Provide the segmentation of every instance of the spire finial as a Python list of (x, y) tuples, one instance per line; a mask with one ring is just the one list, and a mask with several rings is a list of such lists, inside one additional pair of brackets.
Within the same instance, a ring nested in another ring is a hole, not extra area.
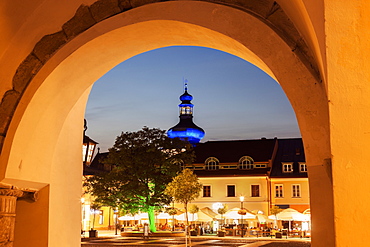
[(184, 90), (187, 91), (187, 84), (188, 80), (186, 79), (183, 80), (184, 84)]

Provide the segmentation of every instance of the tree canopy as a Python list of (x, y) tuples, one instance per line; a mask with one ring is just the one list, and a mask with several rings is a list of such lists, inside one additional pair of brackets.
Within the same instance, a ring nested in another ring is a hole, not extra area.
[(154, 221), (154, 210), (170, 203), (172, 198), (164, 193), (166, 186), (179, 171), (181, 163), (188, 163), (192, 162), (194, 155), (190, 144), (179, 139), (172, 139), (166, 136), (165, 131), (155, 128), (151, 129), (143, 126), (142, 130), (135, 132), (123, 132), (116, 139), (114, 146), (109, 149), (109, 153), (106, 159), (102, 161), (105, 164), (110, 164), (115, 167), (108, 173), (91, 177), (87, 179), (88, 191), (101, 202), (106, 205), (119, 207), (121, 211), (133, 213), (140, 211), (149, 213), (149, 220), (151, 224), (151, 230), (155, 232)]
[[(186, 216), (188, 211), (187, 207), (188, 203), (189, 203), (198, 197), (200, 192), (202, 188), (202, 184), (199, 181), (198, 177), (189, 169), (184, 169), (180, 174), (173, 178), (172, 182), (169, 183), (166, 188), (165, 193), (166, 194), (172, 197), (174, 201), (178, 202), (183, 204), (186, 212)], [(187, 224), (188, 224), (188, 218), (186, 217)]]

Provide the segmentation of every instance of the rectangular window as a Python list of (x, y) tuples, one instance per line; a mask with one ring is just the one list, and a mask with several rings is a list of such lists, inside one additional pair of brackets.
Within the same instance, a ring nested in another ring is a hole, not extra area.
[(260, 197), (260, 186), (258, 185), (251, 185), (251, 197)]
[(283, 185), (279, 184), (275, 185), (275, 197), (278, 198), (282, 198), (283, 196)]
[(307, 167), (306, 163), (300, 163), (300, 172), (307, 172)]
[(100, 210), (99, 213), (99, 223), (100, 225), (104, 224), (104, 214), (103, 210)]
[(282, 165), (283, 173), (289, 173), (293, 172), (293, 164), (291, 163), (283, 163)]
[(292, 197), (298, 198), (296, 197), (301, 197), (301, 196), (300, 192), (301, 194), (300, 185), (298, 184), (294, 184), (296, 185), (292, 185)]
[(227, 185), (227, 197), (235, 197), (235, 185)]
[(205, 186), (203, 186), (203, 197), (211, 197), (211, 186), (207, 185)]

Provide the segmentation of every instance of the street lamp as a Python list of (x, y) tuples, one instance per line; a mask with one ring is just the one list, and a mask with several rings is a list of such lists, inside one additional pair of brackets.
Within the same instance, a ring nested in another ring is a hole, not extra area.
[(243, 237), (244, 224), (243, 223), (243, 215), (244, 213), (243, 208), (244, 196), (240, 196), (240, 198), (239, 198), (241, 203), (241, 207), (240, 211), (241, 217), (241, 237)]
[(87, 136), (86, 137), (85, 133), (87, 129), (87, 122), (85, 118), (84, 120), (84, 127), (83, 146), (82, 152), (83, 158), (83, 164), (89, 166), (90, 166), (94, 153), (96, 146), (98, 143), (93, 140)]

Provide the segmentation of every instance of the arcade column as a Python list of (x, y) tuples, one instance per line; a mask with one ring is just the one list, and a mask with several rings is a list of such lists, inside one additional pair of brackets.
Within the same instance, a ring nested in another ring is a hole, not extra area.
[(37, 201), (37, 192), (31, 191), (27, 191), (21, 190), (13, 186), (5, 184), (0, 184), (0, 242), (0, 246), (7, 247), (12, 247), (14, 240), (14, 234), (16, 211), (16, 203), (18, 198), (25, 200)]

